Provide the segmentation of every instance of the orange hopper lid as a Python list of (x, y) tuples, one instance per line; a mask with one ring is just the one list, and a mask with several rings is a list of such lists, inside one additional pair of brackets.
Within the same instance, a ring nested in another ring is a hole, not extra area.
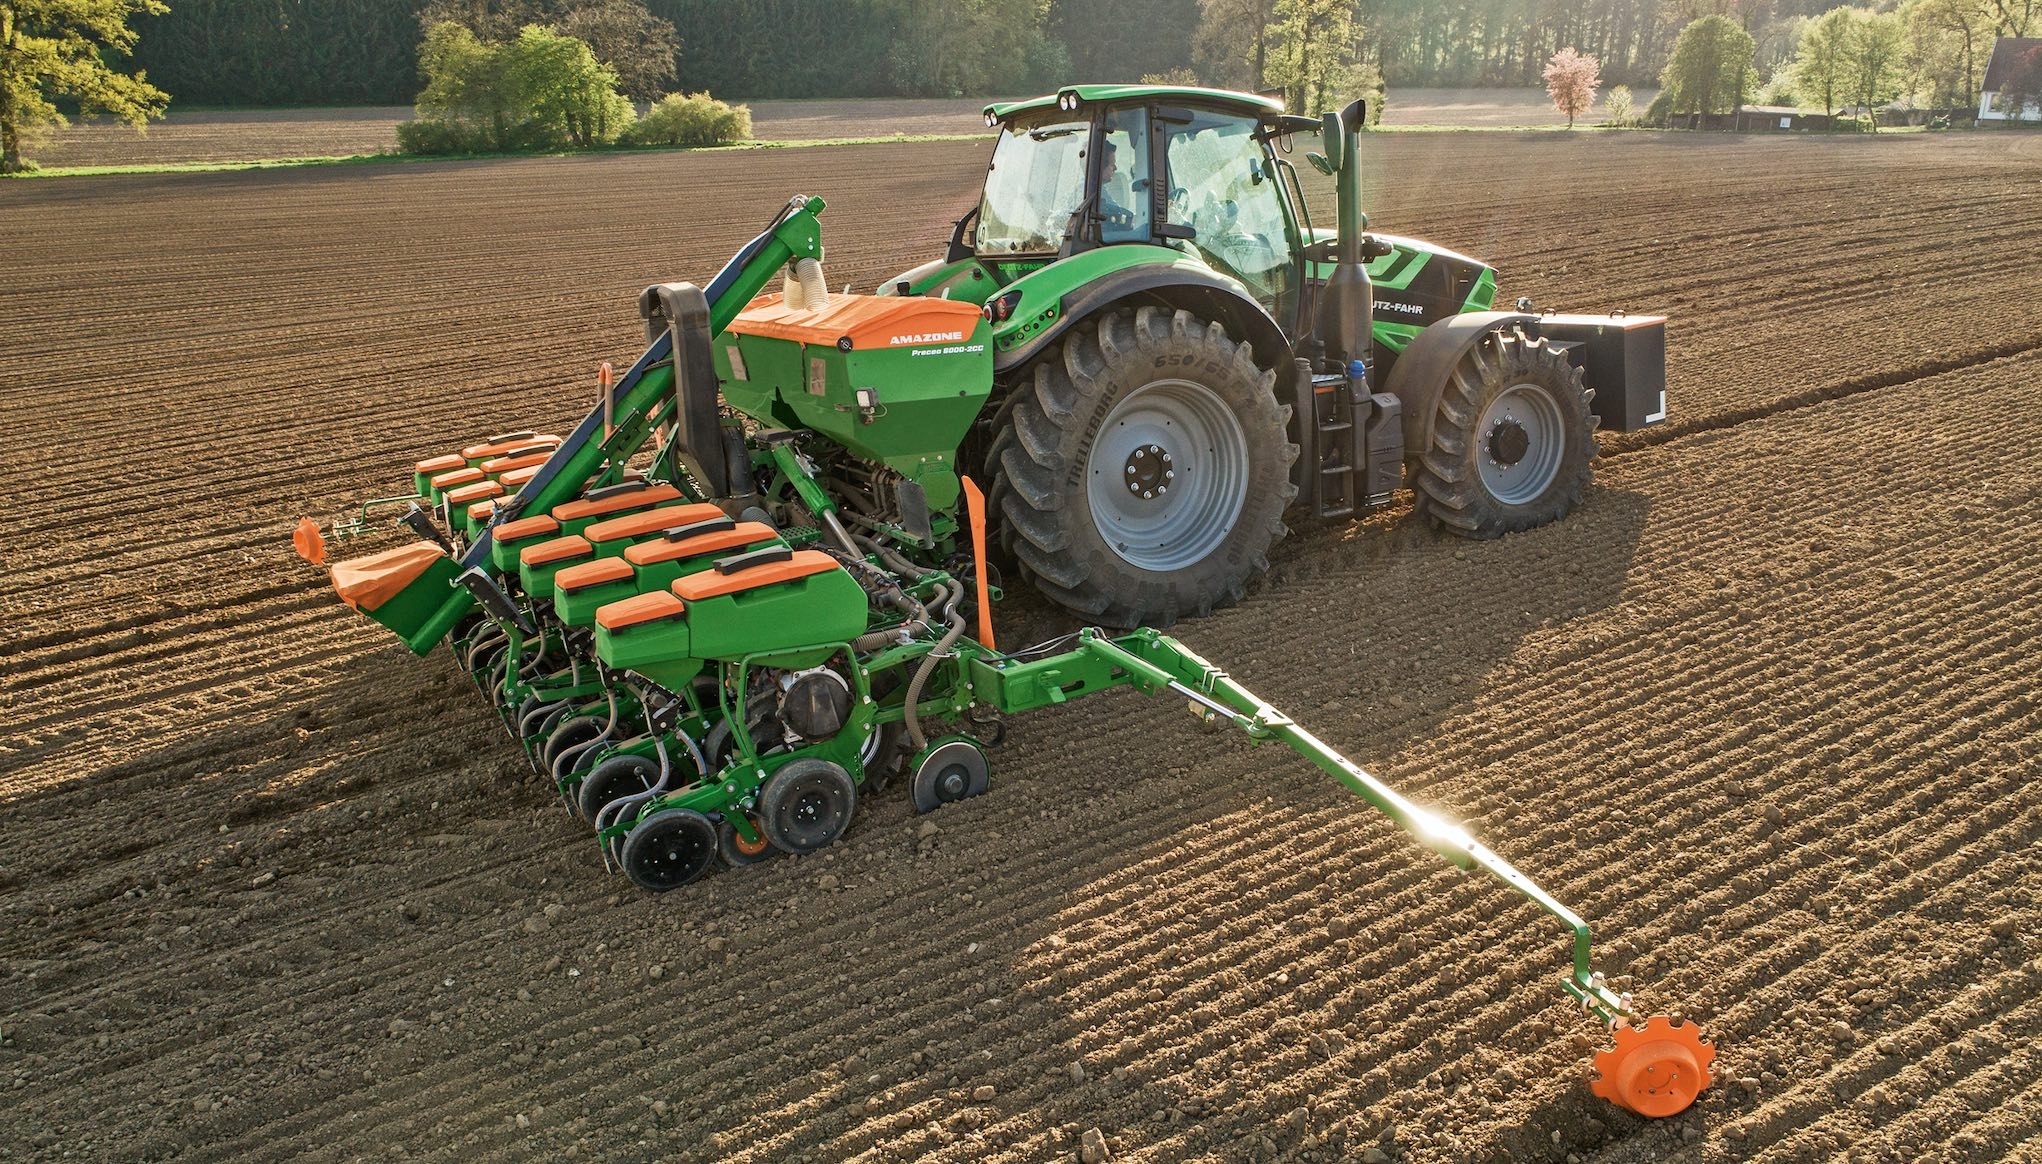
[(538, 445), (557, 446), (560, 442), (560, 437), (551, 434), (542, 435), (525, 432), (510, 435), (502, 439), (468, 446), (462, 449), (462, 456), (470, 461), (479, 461), (504, 455), (512, 450)]
[(467, 468), (466, 461), (458, 454), (448, 454), (419, 460), (414, 463), (414, 472), (429, 475)]
[(556, 534), (560, 527), (558, 521), (550, 516), (541, 514), (512, 520), (497, 527), (494, 532), (494, 540), (499, 544)]
[(695, 601), (794, 580), (840, 568), (835, 560), (825, 553), (811, 550), (795, 551), (789, 560), (763, 564), (728, 575), (711, 570), (677, 580), (672, 586), (673, 593), (687, 601)]
[(670, 484), (658, 483), (634, 489), (571, 501), (555, 507), (553, 515), (561, 521), (589, 519), (646, 508), (665, 502), (682, 500), (682, 494)]
[(497, 482), (485, 480), (448, 491), (444, 496), (451, 506), (462, 507), (503, 495), (505, 491), (504, 487)]
[(334, 586), (341, 599), (360, 613), (375, 610), (402, 590), (445, 555), (437, 546), (420, 542), (371, 555), (337, 563), (330, 569)]
[(655, 591), (604, 605), (598, 608), (595, 618), (600, 626), (613, 632), (644, 623), (682, 615), (686, 608), (682, 600), (667, 592)]
[(707, 502), (675, 505), (667, 505), (607, 519), (587, 527), (584, 532), (592, 544), (646, 536), (697, 522), (727, 516), (716, 506)]
[(721, 550), (733, 549), (773, 539), (778, 535), (773, 528), (759, 522), (742, 522), (727, 530), (700, 534), (677, 541), (657, 538), (630, 546), (624, 552), (624, 559), (632, 564), (641, 566), (685, 559)]
[(583, 563), (560, 570), (555, 576), (556, 586), (563, 592), (571, 592), (597, 585), (630, 579), (635, 575), (629, 562), (614, 558)]
[(514, 451), (509, 455), (485, 461), (479, 467), (484, 474), (497, 475), (514, 470), (543, 466), (552, 454), (550, 450), (534, 452), (524, 452)]
[(912, 296), (833, 295), (821, 310), (788, 308), (778, 294), (758, 297), (732, 322), (729, 331), (819, 345), (836, 345), (841, 338), (849, 337), (855, 350), (940, 346), (967, 342), (983, 320), (982, 309), (968, 302)]
[(433, 488), (444, 491), (482, 481), (486, 478), (484, 472), (478, 468), (461, 467), (450, 471), (439, 473), (430, 478), (430, 483)]
[(507, 488), (514, 489), (522, 486), (535, 477), (540, 471), (542, 466), (530, 466), (503, 472), (496, 478)]
[(593, 550), (587, 540), (577, 535), (570, 535), (527, 546), (519, 552), (522, 565), (538, 567), (589, 555)]

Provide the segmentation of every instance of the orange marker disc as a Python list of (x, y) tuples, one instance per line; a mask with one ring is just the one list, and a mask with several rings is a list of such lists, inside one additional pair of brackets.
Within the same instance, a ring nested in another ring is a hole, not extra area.
[(1618, 1026), (1615, 1030), (1615, 1048), (1596, 1054), (1593, 1064), (1601, 1077), (1591, 1084), (1592, 1092), (1630, 1111), (1652, 1118), (1672, 1116), (1687, 1109), (1712, 1080), (1708, 1069), (1715, 1055), (1715, 1047), (1701, 1039), (1699, 1028), (1691, 1024), (1678, 1024), (1664, 1016), (1652, 1016), (1642, 1027)]
[(325, 542), (318, 523), (308, 516), (300, 520), (293, 533), (293, 544), (299, 555), (315, 566), (323, 565), (325, 556)]

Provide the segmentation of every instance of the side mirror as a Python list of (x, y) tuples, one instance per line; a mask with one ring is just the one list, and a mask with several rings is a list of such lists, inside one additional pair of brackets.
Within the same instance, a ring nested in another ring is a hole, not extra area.
[(1322, 168), (1315, 162), (1315, 168), (1321, 168), (1324, 173), (1331, 174), (1338, 171), (1343, 161), (1344, 130), (1340, 113), (1328, 112), (1321, 116), (1321, 132), (1322, 148), (1326, 164)]
[[(1337, 175), (1337, 165), (1322, 154), (1308, 152), (1306, 156), (1308, 161), (1318, 172), (1329, 177)], [(1339, 149), (1335, 148), (1333, 152), (1337, 155)]]

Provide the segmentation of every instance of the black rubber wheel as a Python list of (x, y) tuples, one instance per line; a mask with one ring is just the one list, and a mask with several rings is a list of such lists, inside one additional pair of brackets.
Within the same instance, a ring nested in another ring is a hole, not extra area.
[(1565, 516), (1579, 504), (1599, 448), (1594, 435), (1598, 420), (1589, 408), (1594, 392), (1584, 386), (1582, 372), (1542, 337), (1534, 339), (1515, 328), (1490, 335), (1469, 350), (1451, 372), (1434, 415), (1431, 442), (1420, 461), (1414, 483), (1420, 511), (1438, 526), (1465, 537), (1487, 539), (1544, 525)]
[(624, 797), (650, 789), (658, 781), (659, 769), (657, 762), (649, 757), (626, 755), (612, 757), (591, 769), (580, 783), (576, 796), (578, 808), (585, 820), (594, 824), (603, 808)]
[(754, 830), (760, 833), (760, 840), (756, 846), (743, 841), (732, 824), (728, 820), (719, 823), (717, 827), (719, 854), (726, 865), (733, 868), (748, 866), (768, 860), (781, 852), (764, 833), (761, 823), (755, 817), (751, 823)]
[(910, 741), (903, 723), (877, 724), (865, 747), (861, 749), (862, 783), (868, 791), (883, 792), (903, 768), (910, 748)]
[(1268, 551), (1287, 531), (1281, 516), (1297, 491), (1290, 472), (1299, 450), (1286, 435), (1290, 411), (1274, 398), (1275, 373), (1258, 367), (1248, 345), (1231, 340), (1222, 325), (1184, 312), (1147, 306), (1105, 313), (1024, 367), (1001, 409), (986, 466), (1003, 545), (1032, 584), (1063, 606), (1106, 625), (1162, 625), (1235, 603), (1268, 567)]
[(626, 834), (618, 855), (623, 870), (633, 883), (651, 892), (664, 892), (687, 884), (705, 873), (713, 863), (718, 849), (716, 828), (704, 815), (692, 809), (663, 809), (639, 822)]
[(984, 752), (975, 741), (958, 735), (935, 741), (917, 758), (910, 786), (911, 801), (917, 813), (927, 813), (943, 805), (983, 794), (989, 784), (989, 767)]
[(757, 811), (765, 834), (778, 848), (796, 854), (816, 851), (839, 838), (848, 826), (856, 807), (857, 793), (855, 782), (842, 767), (821, 759), (805, 758), (791, 761), (772, 775), (761, 788)]
[(565, 719), (556, 725), (539, 748), (538, 755), (541, 763), (558, 777), (556, 765), (565, 750), (591, 741), (601, 737), (608, 716), (583, 715)]

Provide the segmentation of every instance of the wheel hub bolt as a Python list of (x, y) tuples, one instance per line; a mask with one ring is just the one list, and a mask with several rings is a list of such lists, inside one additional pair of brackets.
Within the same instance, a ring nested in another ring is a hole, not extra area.
[(1523, 459), (1529, 450), (1529, 437), (1524, 427), (1512, 418), (1505, 418), (1492, 427), (1487, 442), (1488, 455), (1494, 463), (1504, 466), (1514, 465)]
[(1158, 444), (1152, 443), (1134, 449), (1124, 464), (1124, 475), (1129, 492), (1143, 500), (1152, 499), (1167, 491), (1167, 482), (1174, 480), (1174, 460), (1168, 451)]

